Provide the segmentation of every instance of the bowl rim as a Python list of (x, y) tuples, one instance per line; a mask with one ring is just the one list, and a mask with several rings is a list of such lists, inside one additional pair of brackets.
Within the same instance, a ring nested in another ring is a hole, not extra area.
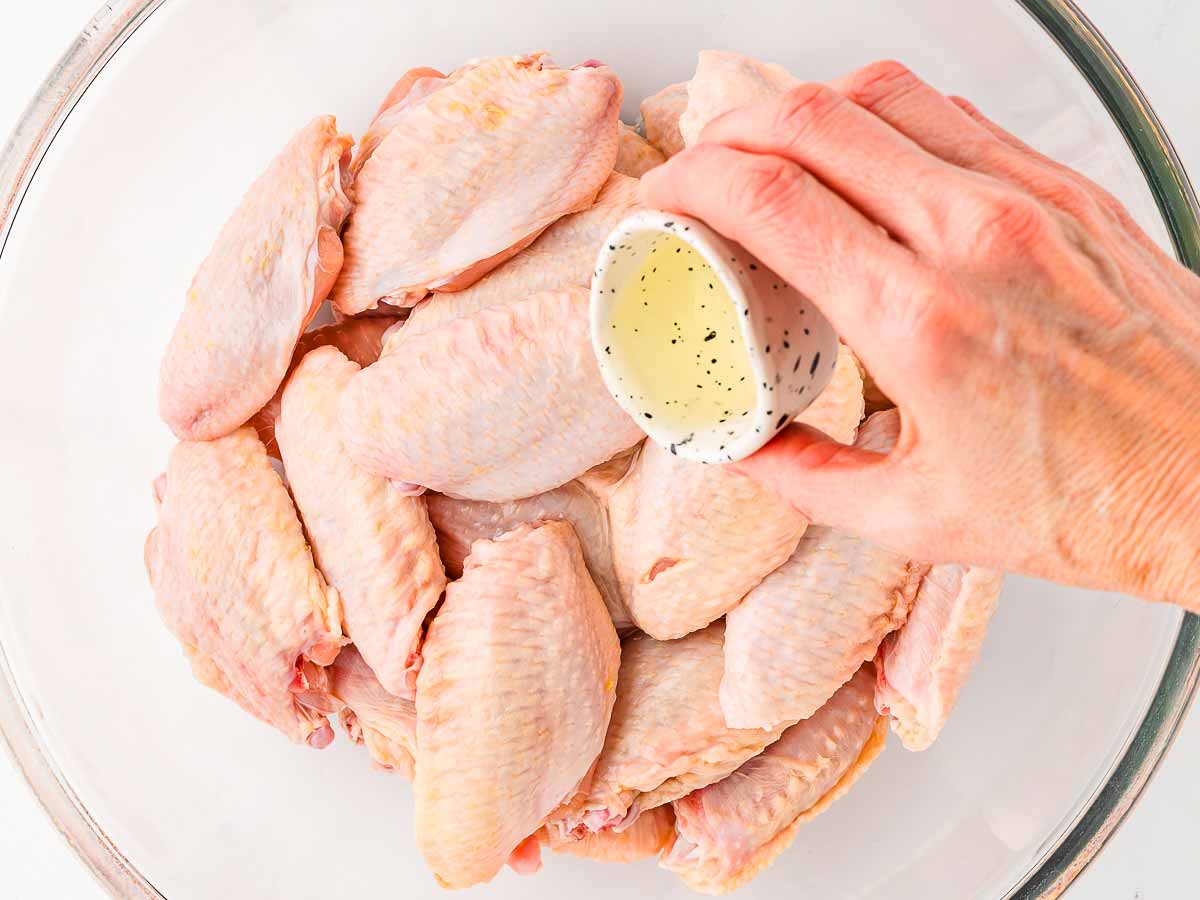
[[(1004, 896), (1006, 900), (1054, 900), (1087, 867), (1132, 809), (1172, 743), (1195, 694), (1200, 672), (1200, 616), (1185, 612), (1161, 681), (1146, 713), (1103, 786), (1057, 843), (1046, 848), (1036, 867)], [(1015, 0), (1067, 55), (1095, 92), (1122, 133), (1137, 160), (1169, 232), (1178, 259), (1200, 272), (1200, 206), (1181, 162), (1156, 114), (1118, 55), (1072, 0)], [(4, 251), (22, 201), (50, 145), (79, 100), (114, 55), (166, 0), (110, 0), (93, 18), (58, 61), (22, 115), (0, 154), (0, 257)], [(107, 892), (116, 897), (167, 900), (134, 866), (90, 814), (55, 761), (42, 751), (36, 722), (16, 684), (0, 635), (0, 741), (59, 832)]]

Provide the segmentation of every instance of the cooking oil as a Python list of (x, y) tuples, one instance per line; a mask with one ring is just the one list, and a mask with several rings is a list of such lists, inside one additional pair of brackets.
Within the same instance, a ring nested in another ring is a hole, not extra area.
[(741, 332), (740, 313), (713, 269), (690, 245), (674, 234), (665, 233), (655, 239), (641, 266), (617, 289), (604, 352), (614, 357), (614, 370), (621, 373), (618, 389), (641, 420), (663, 419), (658, 424), (685, 433), (726, 425), (731, 438), (752, 414), (756, 400), (755, 377)]

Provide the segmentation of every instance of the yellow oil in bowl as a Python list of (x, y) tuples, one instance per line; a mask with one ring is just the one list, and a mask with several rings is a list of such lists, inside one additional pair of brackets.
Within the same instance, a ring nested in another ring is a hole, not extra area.
[(745, 249), (694, 219), (658, 210), (640, 210), (619, 223), (599, 250), (590, 293), (591, 341), (602, 379), (616, 401), (656, 443), (676, 454), (699, 462), (720, 463), (744, 458), (767, 442), (813, 401), (828, 382), (837, 358), (838, 338), (817, 307)]
[(735, 423), (751, 416), (756, 398), (754, 379), (736, 307), (718, 275), (690, 245), (671, 233), (657, 237), (639, 268), (617, 289), (609, 325), (613, 337), (604, 347), (620, 371), (626, 405), (637, 410), (642, 420), (662, 419), (661, 425), (684, 432), (726, 424), (731, 438), (736, 432)]

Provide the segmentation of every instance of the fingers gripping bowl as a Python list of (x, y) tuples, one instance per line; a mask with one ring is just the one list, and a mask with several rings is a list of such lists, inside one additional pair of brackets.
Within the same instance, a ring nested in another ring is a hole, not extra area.
[[(219, 697), (195, 692), (148, 604), (140, 565), (125, 550), (140, 543), (150, 512), (136, 500), (170, 446), (154, 422), (153, 376), (187, 281), (240, 193), (306, 117), (329, 108), (344, 129), (362, 133), (400, 57), (443, 66), (505, 46), (551, 46), (562, 59), (604, 58), (625, 80), (628, 119), (639, 99), (688, 76), (701, 46), (731, 46), (781, 62), (804, 77), (830, 77), (874, 57), (898, 55), (1054, 154), (1112, 187), (1154, 236), (1193, 248), (1194, 220), (1179, 175), (1138, 99), (1098, 43), (1059, 7), (1035, 9), (1094, 76), (1121, 129), (1036, 22), (1005, 3), (972, 11), (988, 40), (952, 71), (945, 64), (961, 24), (865, 2), (827, 19), (818, 7), (806, 12), (806, 34), (773, 35), (778, 10), (752, 4), (737, 21), (719, 20), (693, 5), (677, 18), (669, 48), (635, 3), (592, 12), (531, 4), (503, 10), (473, 9), (478, 34), (439, 20), (417, 29), (408, 11), (380, 2), (341, 12), (352, 32), (388, 34), (388, 41), (359, 40), (353, 78), (299, 62), (336, 55), (320, 4), (279, 8), (270, 18), (236, 4), (166, 3), (151, 16), (101, 21), (67, 65), (5, 171), (5, 199), (21, 197), (19, 220), (6, 216), (0, 274), (10, 384), (46, 368), (26, 335), (55, 330), (63, 377), (37, 384), (38, 403), (9, 409), (8, 420), (24, 422), (2, 492), (31, 526), (3, 547), (10, 581), (0, 599), (5, 674), (3, 730), (39, 794), (94, 868), (123, 896), (209, 896), (234, 884), (245, 893), (337, 896), (405, 879), (412, 894), (438, 890), (421, 876), (408, 832), (408, 793), (398, 778), (370, 772), (345, 740), (320, 754), (287, 749), (269, 730), (236, 720)], [(1166, 610), (1081, 604), (1075, 592), (1011, 581), (980, 665), (951, 726), (926, 755), (885, 752), (853, 791), (805, 829), (796, 849), (744, 890), (750, 895), (1002, 896), (1022, 883), (1027, 897), (1050, 892), (1080, 866), (1143, 783), (1191, 689), (1195, 654), (1192, 625)], [(520, 896), (578, 891), (580, 864), (551, 858), (535, 882), (504, 875), (485, 891)], [(120, 46), (43, 159), (42, 133), (57, 130), (65, 105)], [(604, 890), (644, 890), (655, 871), (605, 869)], [(81, 198), (113, 224), (105, 234), (84, 234), (76, 226)], [(216, 133), (239, 135), (238, 158), (204, 154)], [(266, 863), (296, 855), (340, 860), (334, 870)], [(96, 172), (134, 157), (144, 165), (120, 179), (96, 179)], [(299, 784), (333, 788), (319, 816)], [(1022, 74), (1001, 89), (984, 74), (992, 64)], [(154, 254), (131, 257), (127, 249), (145, 240), (147, 222), (154, 222)], [(619, 46), (595, 46), (616, 22), (625, 38)], [(1111, 668), (1089, 662), (1112, 635)], [(43, 556), (51, 546), (73, 548), (70, 565)], [(1122, 127), (1151, 174), (1147, 184), (1124, 141)], [(268, 81), (275, 92), (269, 104), (245, 86)], [(266, 64), (293, 73), (294, 80), (267, 79)], [(196, 184), (184, 197), (163, 184)], [(105, 128), (119, 114), (134, 128)], [(49, 297), (45, 272), (59, 272)]]

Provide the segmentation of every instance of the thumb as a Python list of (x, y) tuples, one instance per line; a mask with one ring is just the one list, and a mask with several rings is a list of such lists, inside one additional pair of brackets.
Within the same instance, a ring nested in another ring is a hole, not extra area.
[(802, 424), (793, 424), (752, 456), (732, 465), (765, 488), (790, 503), (811, 521), (876, 539), (903, 531), (906, 517), (895, 485), (901, 477), (899, 464), (889, 455), (896, 443), (900, 429), (900, 418), (896, 409), (874, 414), (863, 424), (853, 445), (841, 444), (820, 431)]

